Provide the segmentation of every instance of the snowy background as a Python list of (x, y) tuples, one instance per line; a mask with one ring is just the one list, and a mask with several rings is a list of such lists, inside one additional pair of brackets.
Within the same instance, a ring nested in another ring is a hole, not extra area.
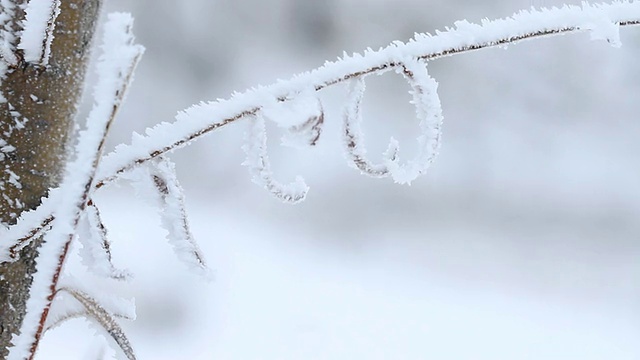
[[(346, 165), (339, 146), (340, 100), (345, 91), (341, 85), (322, 92), (328, 125), (317, 149), (298, 150), (277, 146), (279, 133), (271, 135), (270, 155), (277, 178), (286, 181), (301, 173), (312, 187), (306, 203), (285, 206), (251, 183), (240, 147), (246, 123), (229, 126), (172, 155), (185, 188), (192, 227), (216, 275), (210, 284), (189, 273), (172, 255), (155, 210), (136, 199), (129, 185), (109, 188), (98, 196), (113, 243), (116, 263), (137, 274), (131, 285), (103, 284), (96, 280), (96, 286), (136, 299), (138, 320), (123, 324), (141, 359), (640, 359), (640, 222), (640, 190), (638, 101), (640, 28), (621, 30), (623, 48), (615, 49), (584, 34), (531, 42), (430, 62), (431, 74), (439, 83), (445, 118), (443, 148), (431, 171), (408, 187), (364, 177)], [(342, 54), (410, 38), (414, 32), (433, 32), (464, 18), (470, 21), (507, 16), (531, 5), (558, 5), (561, 1), (334, 0), (210, 1), (111, 0), (106, 10), (130, 11), (135, 15), (137, 40), (148, 48), (113, 134), (110, 145), (129, 141), (131, 132), (174, 118), (175, 112), (201, 100), (211, 100), (316, 67)], [(367, 145), (373, 159), (385, 150), (390, 135), (399, 139), (405, 159), (415, 150), (416, 123), (403, 78), (390, 74), (369, 80), (364, 102)], [(46, 335), (41, 351), (43, 359), (95, 359), (101, 344), (84, 321), (76, 320)]]

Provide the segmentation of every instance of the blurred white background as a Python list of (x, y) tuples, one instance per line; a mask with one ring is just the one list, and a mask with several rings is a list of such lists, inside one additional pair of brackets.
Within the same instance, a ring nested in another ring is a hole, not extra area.
[[(621, 29), (623, 48), (615, 49), (584, 34), (534, 41), (430, 62), (431, 75), (439, 82), (445, 121), (442, 151), (431, 171), (408, 187), (364, 177), (346, 165), (341, 152), (339, 132), (342, 85), (322, 92), (328, 123), (317, 149), (299, 150), (278, 146), (279, 133), (270, 137), (270, 154), (277, 178), (286, 181), (301, 173), (312, 188), (306, 202), (295, 206), (282, 204), (250, 182), (241, 150), (244, 122), (225, 128), (172, 155), (184, 187), (193, 229), (216, 275), (210, 284), (189, 273), (172, 255), (155, 211), (134, 197), (130, 186), (112, 187), (99, 196), (114, 248), (116, 263), (135, 271), (132, 285), (105, 284), (89, 277), (105, 290), (136, 298), (139, 319), (124, 325), (141, 359), (639, 359), (640, 326), (640, 191), (638, 99), (640, 76), (640, 28)], [(135, 33), (147, 50), (111, 139), (112, 146), (158, 122), (172, 120), (176, 112), (196, 102), (228, 97), (230, 93), (315, 68), (339, 55), (410, 38), (414, 32), (433, 32), (457, 21), (502, 17), (532, 5), (558, 6), (562, 1), (496, 0), (485, 1), (353, 0), (282, 0), (260, 1), (208, 0), (171, 1), (151, 0), (110, 0), (104, 10), (131, 11), (136, 19)], [(369, 79), (365, 102), (365, 133), (372, 158), (383, 152), (391, 135), (401, 140), (401, 157), (411, 158), (417, 129), (405, 82), (397, 74)], [(75, 320), (45, 336), (42, 352), (43, 359), (92, 359), (100, 344), (83, 321)]]

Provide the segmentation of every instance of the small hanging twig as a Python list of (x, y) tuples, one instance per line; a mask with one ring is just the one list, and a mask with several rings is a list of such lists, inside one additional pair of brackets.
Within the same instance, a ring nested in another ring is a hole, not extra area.
[(164, 157), (160, 157), (151, 165), (153, 165), (149, 170), (150, 179), (156, 192), (161, 210), (162, 224), (168, 232), (168, 239), (174, 250), (177, 256), (181, 261), (206, 278), (210, 278), (210, 271), (205, 261), (204, 256), (192, 234), (189, 224), (184, 201), (184, 192), (177, 178), (175, 171), (175, 165), (168, 159)]
[(308, 187), (301, 177), (297, 177), (294, 183), (286, 184), (281, 184), (273, 178), (271, 167), (267, 152), (267, 141), (265, 124), (264, 119), (261, 114), (258, 114), (250, 120), (250, 127), (246, 135), (246, 141), (243, 147), (247, 157), (243, 165), (247, 166), (252, 176), (252, 181), (258, 185), (266, 189), (277, 198), (288, 203), (297, 203), (303, 201), (308, 191)]
[(83, 248), (80, 252), (83, 262), (88, 268), (98, 275), (121, 281), (125, 281), (131, 278), (131, 274), (124, 270), (117, 269), (114, 265), (112, 260), (111, 245), (108, 237), (107, 230), (102, 220), (99, 209), (92, 200), (88, 200), (83, 216), (83, 222), (86, 228), (83, 236), (78, 236)]
[[(375, 164), (368, 160), (366, 156), (367, 151), (364, 145), (364, 137), (360, 125), (362, 121), (361, 107), (365, 89), (366, 88), (364, 76), (350, 80), (347, 86), (347, 93), (343, 117), (343, 127), (342, 132), (345, 151), (349, 163), (366, 175), (377, 178), (383, 178), (389, 176), (389, 171), (386, 164)], [(392, 139), (387, 150), (383, 156), (388, 161), (395, 161), (398, 150), (397, 142)]]

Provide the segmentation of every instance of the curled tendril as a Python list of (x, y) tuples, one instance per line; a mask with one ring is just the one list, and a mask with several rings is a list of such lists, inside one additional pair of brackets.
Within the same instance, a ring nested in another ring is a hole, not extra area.
[(406, 164), (400, 165), (398, 157), (385, 162), (394, 181), (401, 184), (407, 184), (414, 180), (420, 175), (426, 172), (437, 156), (440, 148), (442, 131), (442, 124), (443, 120), (441, 104), (437, 91), (438, 83), (429, 75), (425, 63), (414, 58), (403, 62), (403, 66), (396, 71), (401, 72), (411, 87), (412, 103), (415, 107), (417, 117), (420, 121), (419, 125), (421, 132), (417, 139), (418, 143), (417, 153), (413, 159), (409, 160)]
[(259, 112), (250, 119), (250, 128), (246, 136), (246, 143), (243, 147), (247, 157), (243, 165), (247, 166), (252, 176), (252, 181), (268, 190), (274, 196), (284, 202), (291, 203), (298, 203), (304, 200), (309, 188), (301, 177), (297, 176), (295, 182), (288, 184), (282, 184), (275, 180), (272, 173), (270, 163), (267, 152), (267, 141), (264, 117)]
[(417, 59), (403, 60), (401, 67), (397, 69), (405, 78), (411, 87), (412, 103), (416, 109), (416, 114), (420, 122), (421, 133), (418, 139), (418, 152), (414, 158), (401, 166), (399, 162), (399, 143), (392, 137), (384, 155), (382, 164), (375, 164), (366, 158), (366, 150), (360, 125), (362, 121), (361, 105), (365, 89), (364, 76), (354, 78), (348, 83), (346, 104), (344, 112), (343, 134), (346, 153), (351, 165), (358, 169), (364, 174), (377, 178), (392, 177), (395, 182), (403, 184), (409, 183), (426, 171), (435, 158), (440, 147), (442, 119), (442, 111), (440, 102), (437, 92), (437, 82), (429, 76), (424, 63)]
[[(348, 82), (347, 87), (346, 105), (344, 111), (343, 133), (344, 139), (343, 143), (346, 153), (347, 158), (352, 166), (359, 170), (364, 174), (377, 178), (388, 177), (389, 171), (385, 164), (375, 164), (368, 160), (366, 156), (367, 151), (364, 145), (362, 130), (360, 125), (362, 121), (361, 106), (366, 85), (363, 77), (356, 77)], [(384, 155), (385, 159), (389, 161), (394, 161), (397, 155), (397, 142), (392, 139), (388, 148)]]

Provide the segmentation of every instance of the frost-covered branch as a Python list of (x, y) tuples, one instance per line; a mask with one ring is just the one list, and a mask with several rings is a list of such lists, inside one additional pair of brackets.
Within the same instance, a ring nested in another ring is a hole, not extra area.
[[(122, 145), (106, 156), (98, 174), (96, 186), (100, 187), (116, 179), (118, 175), (156, 157), (184, 146), (199, 137), (245, 117), (254, 116), (264, 108), (295, 98), (297, 94), (305, 94), (367, 75), (400, 68), (405, 65), (406, 59), (426, 61), (487, 48), (496, 47), (528, 40), (579, 32), (590, 32), (593, 39), (603, 39), (615, 46), (620, 46), (619, 27), (640, 24), (640, 2), (618, 1), (611, 4), (592, 5), (584, 3), (582, 7), (568, 6), (561, 8), (522, 11), (508, 18), (493, 21), (483, 20), (480, 25), (459, 20), (454, 27), (431, 34), (418, 34), (407, 43), (396, 42), (385, 48), (375, 51), (369, 49), (362, 54), (347, 55), (335, 62), (329, 62), (316, 70), (298, 75), (287, 81), (281, 81), (270, 86), (256, 88), (234, 96), (229, 99), (198, 104), (179, 113), (174, 123), (162, 123), (148, 130), (145, 136), (135, 136), (130, 145)], [(427, 146), (434, 146), (434, 142), (429, 139)]]

